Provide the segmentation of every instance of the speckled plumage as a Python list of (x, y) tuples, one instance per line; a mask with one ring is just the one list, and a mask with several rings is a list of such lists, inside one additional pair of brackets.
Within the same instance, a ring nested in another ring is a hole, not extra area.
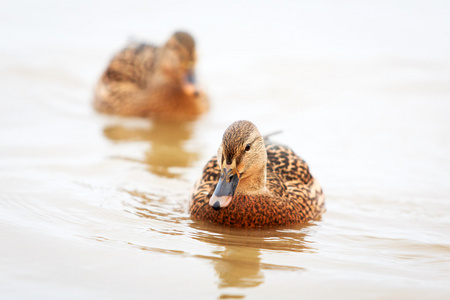
[[(190, 209), (191, 217), (196, 220), (203, 220), (228, 226), (243, 227), (260, 227), (286, 225), (304, 222), (318, 218), (324, 211), (324, 196), (321, 188), (317, 181), (313, 178), (305, 161), (299, 157), (288, 147), (275, 144), (266, 144), (267, 159), (266, 170), (267, 174), (266, 181), (267, 192), (261, 195), (245, 194), (244, 190), (238, 194), (234, 195), (230, 205), (217, 211), (209, 205), (209, 200), (213, 194), (220, 176), (220, 169), (217, 157), (213, 157), (204, 168), (202, 176), (195, 185), (191, 198)], [(227, 144), (224, 135), (224, 144)]]
[(188, 93), (183, 89), (183, 77), (187, 71), (193, 70), (195, 62), (195, 42), (189, 34), (182, 32), (176, 32), (163, 47), (158, 47), (148, 44), (131, 44), (114, 56), (97, 84), (95, 89), (94, 106), (98, 112), (128, 116), (149, 117), (162, 120), (175, 121), (190, 121), (196, 119), (210, 108), (205, 94), (200, 91)]

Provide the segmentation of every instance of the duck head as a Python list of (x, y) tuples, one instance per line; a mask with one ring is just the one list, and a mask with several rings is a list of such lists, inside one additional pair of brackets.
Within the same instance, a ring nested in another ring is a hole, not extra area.
[(236, 121), (228, 127), (223, 136), (222, 142), (219, 148), (217, 157), (219, 166), (221, 170), (219, 181), (211, 198), (209, 204), (215, 210), (226, 207), (231, 203), (235, 194), (250, 195), (261, 194), (266, 191), (266, 171), (267, 155), (263, 139), (255, 125), (248, 121)]
[(179, 31), (174, 33), (163, 47), (161, 52), (160, 65), (163, 72), (169, 80), (173, 80), (180, 84), (184, 93), (190, 96), (197, 95), (198, 93), (195, 76), (194, 69), (196, 62), (195, 42), (191, 35), (185, 32)]

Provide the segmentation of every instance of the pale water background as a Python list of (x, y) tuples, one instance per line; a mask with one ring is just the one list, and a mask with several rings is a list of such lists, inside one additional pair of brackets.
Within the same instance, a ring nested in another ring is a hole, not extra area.
[[(354, 299), (450, 299), (450, 1), (442, 1), (252, 1), (125, 1), (2, 1), (0, 13), (0, 299)], [(321, 220), (308, 225), (266, 230), (234, 230), (193, 222), (187, 213), (188, 193), (206, 161), (215, 153), (225, 128), (236, 119), (251, 119), (263, 133), (284, 130), (272, 139), (290, 146), (305, 159), (326, 193), (327, 211)], [(92, 88), (112, 55), (131, 38), (161, 43), (176, 29), (189, 30), (198, 40), (200, 82), (211, 97), (212, 111), (200, 121), (184, 126), (155, 124), (147, 120), (102, 116), (91, 110)]]

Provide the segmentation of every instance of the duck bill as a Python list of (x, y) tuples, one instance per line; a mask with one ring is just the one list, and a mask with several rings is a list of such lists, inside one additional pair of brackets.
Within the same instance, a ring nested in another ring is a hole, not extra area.
[(189, 69), (186, 73), (186, 74), (183, 81), (183, 90), (187, 95), (191, 95), (198, 96), (198, 91), (196, 82), (196, 78), (193, 70), (191, 69)]
[(226, 207), (230, 204), (236, 190), (237, 186), (239, 182), (239, 174), (233, 174), (231, 169), (224, 168), (221, 173), (219, 181), (211, 198), (210, 199), (209, 204), (214, 210), (218, 210)]

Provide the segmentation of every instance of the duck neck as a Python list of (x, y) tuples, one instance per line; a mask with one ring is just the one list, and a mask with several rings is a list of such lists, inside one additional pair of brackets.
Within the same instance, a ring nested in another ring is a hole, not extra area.
[(266, 182), (266, 166), (265, 166), (247, 175), (243, 175), (243, 176), (240, 180), (236, 190), (236, 194), (247, 195), (258, 195), (267, 193)]

